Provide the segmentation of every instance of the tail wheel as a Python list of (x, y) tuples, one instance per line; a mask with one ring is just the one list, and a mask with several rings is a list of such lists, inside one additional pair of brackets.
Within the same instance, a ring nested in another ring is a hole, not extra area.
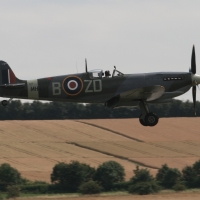
[(148, 113), (145, 117), (145, 124), (146, 122), (148, 126), (155, 126), (158, 122), (159, 119), (157, 115), (153, 113)]
[(1, 102), (3, 106), (6, 106), (8, 103), (8, 101), (6, 100), (4, 100)]

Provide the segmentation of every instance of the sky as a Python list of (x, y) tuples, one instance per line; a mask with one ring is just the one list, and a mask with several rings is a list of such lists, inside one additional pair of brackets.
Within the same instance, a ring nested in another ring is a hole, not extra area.
[[(0, 18), (0, 60), (6, 61), (19, 79), (32, 79), (76, 73), (81, 73), (85, 71), (85, 58), (87, 58), (89, 70), (95, 69), (112, 70), (114, 65), (125, 74), (136, 73), (179, 71), (188, 72), (191, 62), (192, 45), (195, 44), (196, 52), (197, 74), (200, 73), (200, 43), (200, 1), (196, 0), (170, 0), (166, 1), (154, 0), (64, 0), (0, 0), (0, 7), (1, 11)], [(183, 100), (192, 100), (192, 92), (191, 91), (177, 98)], [(197, 100), (200, 100), (200, 91), (197, 89)]]

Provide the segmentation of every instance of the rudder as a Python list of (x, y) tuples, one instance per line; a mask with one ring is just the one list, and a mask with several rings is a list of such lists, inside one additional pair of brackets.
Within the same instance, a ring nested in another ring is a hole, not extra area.
[(14, 84), (18, 82), (17, 80), (18, 80), (15, 75), (14, 73), (7, 63), (3, 61), (0, 61), (0, 85), (9, 84)]

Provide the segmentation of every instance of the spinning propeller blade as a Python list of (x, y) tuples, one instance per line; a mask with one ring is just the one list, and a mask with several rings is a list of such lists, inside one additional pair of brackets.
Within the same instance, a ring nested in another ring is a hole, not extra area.
[(191, 72), (194, 74), (196, 74), (196, 64), (195, 51), (195, 47), (193, 46), (192, 54), (191, 63)]
[[(195, 47), (193, 46), (192, 54), (191, 63), (191, 70), (189, 70), (193, 73), (191, 74), (196, 74), (196, 64), (195, 51)], [(196, 116), (196, 85), (192, 87), (192, 93), (193, 99), (194, 113)]]
[(194, 111), (195, 116), (196, 114), (196, 86), (193, 86), (192, 89), (193, 101)]

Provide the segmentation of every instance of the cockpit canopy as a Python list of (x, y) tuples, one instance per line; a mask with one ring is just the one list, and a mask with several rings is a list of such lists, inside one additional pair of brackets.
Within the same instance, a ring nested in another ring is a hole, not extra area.
[[(93, 69), (95, 70), (91, 70), (87, 73), (89, 73), (89, 77), (92, 79), (96, 79), (103, 78), (104, 74), (103, 70), (99, 69)], [(115, 77), (119, 77), (124, 75), (123, 73), (117, 70), (115, 66), (114, 65), (114, 69), (112, 74), (112, 78)], [(110, 72), (109, 71), (105, 71), (105, 77), (107, 77), (111, 76)]]
[(99, 69), (96, 69), (92, 70), (88, 72), (91, 79), (92, 78), (93, 79), (98, 78), (102, 78), (103, 74), (104, 76), (103, 70)]

